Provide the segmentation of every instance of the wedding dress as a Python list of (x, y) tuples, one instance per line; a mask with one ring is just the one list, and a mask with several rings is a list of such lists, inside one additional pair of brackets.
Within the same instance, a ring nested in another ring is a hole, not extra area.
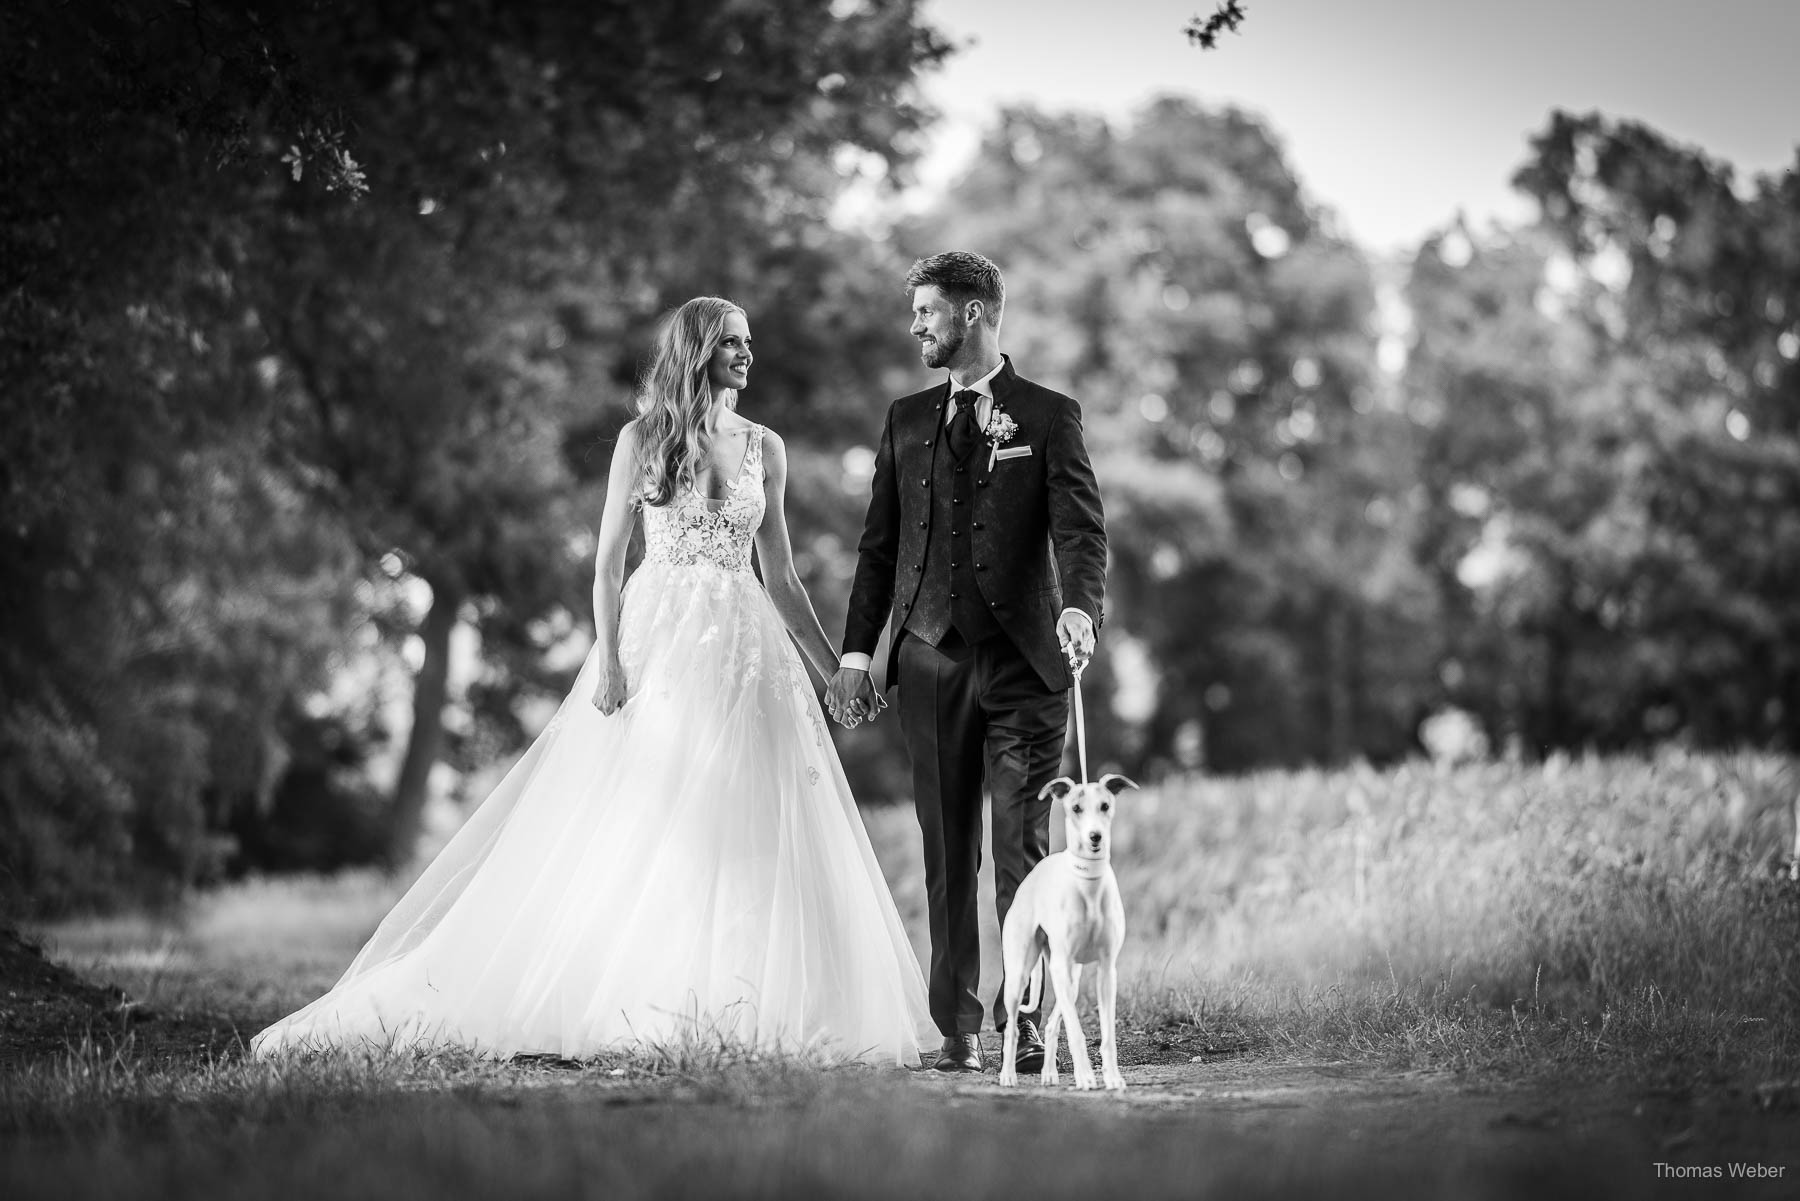
[(750, 562), (752, 538), (763, 516), (762, 426), (753, 428), (737, 479), (718, 509), (690, 488), (664, 506), (643, 506), (646, 554), (622, 593), (618, 643), (629, 699), (610, 717), (593, 707), (599, 652), (592, 650), (552, 722), (398, 903), (329, 993), (255, 1036), (255, 1056), (333, 1045), (466, 1046), (488, 1054), (545, 1053), (577, 1058), (603, 1049), (699, 1037), (905, 1064), (917, 1063), (921, 1039), (932, 1037), (923, 978), (853, 801), (803, 664)]

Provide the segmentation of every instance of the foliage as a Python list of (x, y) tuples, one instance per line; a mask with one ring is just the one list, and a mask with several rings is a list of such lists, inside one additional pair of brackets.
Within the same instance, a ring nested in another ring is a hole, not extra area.
[[(1087, 685), (1095, 758), (1138, 774), (1404, 758), (1426, 716), (1451, 703), (1475, 716), (1491, 745), (1530, 753), (1658, 742), (1795, 747), (1800, 677), (1800, 190), (1795, 172), (1751, 180), (1638, 124), (1556, 114), (1516, 180), (1543, 208), (1535, 228), (1433, 236), (1410, 265), (1401, 297), (1301, 188), (1274, 133), (1245, 113), (1161, 100), (1124, 125), (1018, 108), (1001, 114), (970, 170), (938, 207), (873, 238), (833, 222), (846, 187), (901, 178), (928, 125), (911, 83), (949, 51), (912, 1), (684, 0), (669, 4), (316, 3), (275, 11), (238, 4), (25, 0), (0, 12), (0, 162), (0, 498), (0, 897), (8, 908), (56, 911), (160, 895), (250, 869), (405, 858), (438, 765), (482, 769), (519, 747), (583, 650), (600, 481), (654, 317), (689, 294), (726, 293), (749, 307), (760, 357), (744, 412), (781, 430), (793, 449), (790, 508), (798, 565), (829, 630), (842, 612), (880, 403), (921, 380), (898, 282), (912, 256), (962, 244), (993, 254), (1011, 281), (1006, 343), (1024, 371), (1081, 399), (1113, 529), (1110, 621)], [(910, 791), (896, 720), (837, 736), (859, 797), (902, 798)], [(1377, 342), (1394, 307), (1412, 315), (1404, 374)], [(474, 681), (451, 679), (454, 640), (478, 654)], [(1201, 31), (1235, 30), (1243, 6), (1223, 4)], [(411, 714), (376, 682), (404, 676)]]
[(1204, 50), (1215, 50), (1219, 35), (1226, 31), (1236, 33), (1247, 15), (1240, 0), (1223, 0), (1211, 15), (1203, 19), (1196, 15), (1183, 30), (1190, 43)]
[(1638, 125), (1556, 113), (1517, 180), (1543, 208), (1540, 227), (1475, 241), (1459, 229), (1428, 243), (1414, 263), (1409, 291), (1417, 336), (1407, 375), (1410, 412), (1421, 429), (1428, 512), (1418, 544), (1443, 596), (1449, 689), (1458, 703), (1481, 714), (1495, 740), (1513, 739), (1530, 748), (1633, 745), (1675, 735), (1707, 746), (1749, 742), (1793, 748), (1800, 701), (1800, 524), (1800, 366), (1800, 191), (1794, 172), (1735, 188), (1729, 167)]
[(1399, 539), (1407, 524), (1412, 448), (1406, 423), (1386, 405), (1374, 365), (1374, 279), (1360, 254), (1332, 232), (1299, 188), (1273, 136), (1250, 115), (1163, 99), (1121, 132), (1094, 118), (1009, 110), (942, 208), (906, 234), (913, 247), (980, 246), (1004, 266), (1010, 287), (1004, 339), (1021, 370), (1079, 399), (1107, 506), (1110, 536), (1108, 646), (1090, 683), (1104, 695), (1118, 686), (1112, 660), (1135, 651), (1155, 691), (1152, 711), (1110, 720), (1105, 706), (1090, 706), (1097, 742), (1133, 773), (1178, 761), (1232, 771), (1254, 764), (1404, 754), (1425, 704), (1416, 647), (1433, 601)]
[[(946, 53), (907, 1), (837, 12), (822, 0), (646, 6), (534, 5), (515, 11), (473, 1), (445, 6), (309, 5), (272, 15), (240, 6), (28, 5), (7, 12), (6, 241), (1, 413), (11, 429), (0, 464), (9, 520), (0, 538), (6, 612), (0, 671), (9, 705), (0, 882), (9, 903), (53, 907), (98, 900), (131, 878), (174, 887), (218, 874), (236, 852), (221, 831), (269, 820), (304, 712), (359, 649), (353, 630), (405, 612), (370, 606), (371, 583), (396, 574), (428, 582), (434, 605), (389, 629), (402, 648), (418, 633), (425, 663), (381, 853), (406, 854), (441, 736), (449, 633), (465, 618), (520, 663), (544, 621), (587, 609), (580, 513), (595, 513), (593, 436), (617, 425), (644, 325), (691, 281), (751, 285), (760, 255), (817, 263), (828, 247), (798, 243), (843, 181), (834, 166), (849, 151), (900, 164), (922, 116), (907, 92), (913, 73)], [(298, 119), (352, 140), (358, 186), (319, 186), (313, 158), (277, 165)], [(98, 859), (112, 867), (76, 878), (72, 865)], [(544, 673), (519, 672), (513, 697)]]
[(8, 522), (0, 533), (0, 685), (11, 711), (0, 733), (6, 792), (0, 803), (0, 895), (7, 904), (76, 905), (216, 873), (225, 849), (209, 832), (218, 791), (261, 793), (265, 723), (285, 694), (318, 678), (347, 598), (342, 545), (331, 528), (304, 520), (293, 483), (261, 461), (259, 421), (265, 414), (250, 341), (237, 321), (231, 272), (243, 243), (233, 222), (206, 218), (230, 193), (187, 136), (168, 24), (132, 31), (129, 6), (32, 4), (8, 7), (4, 44), (7, 121), (0, 133), (10, 183), (0, 200), (5, 280), (0, 296), (0, 418), (8, 427), (0, 468)]

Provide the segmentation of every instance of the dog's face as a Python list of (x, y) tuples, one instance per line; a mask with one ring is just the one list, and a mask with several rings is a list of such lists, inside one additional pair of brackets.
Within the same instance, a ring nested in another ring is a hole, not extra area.
[(1112, 825), (1118, 794), (1127, 788), (1136, 789), (1137, 785), (1125, 776), (1108, 773), (1094, 783), (1078, 784), (1066, 777), (1058, 777), (1040, 790), (1039, 797), (1062, 801), (1065, 809), (1065, 835), (1068, 852), (1077, 858), (1103, 862), (1110, 858)]

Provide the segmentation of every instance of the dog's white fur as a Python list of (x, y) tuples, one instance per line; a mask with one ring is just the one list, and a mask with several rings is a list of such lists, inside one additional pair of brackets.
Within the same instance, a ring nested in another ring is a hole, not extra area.
[[(1000, 1077), (1002, 1086), (1017, 1085), (1018, 1013), (1035, 1009), (1044, 996), (1043, 975), (1047, 964), (1053, 1000), (1045, 1024), (1046, 1052), (1040, 1079), (1045, 1085), (1058, 1083), (1059, 1018), (1067, 1028), (1077, 1089), (1093, 1089), (1096, 1081), (1075, 1007), (1083, 964), (1097, 963), (1102, 1080), (1107, 1089), (1123, 1089), (1126, 1085), (1118, 1067), (1115, 1022), (1118, 954), (1125, 937), (1124, 911), (1111, 861), (1111, 828), (1118, 792), (1138, 786), (1123, 776), (1108, 773), (1097, 782), (1082, 785), (1062, 776), (1043, 787), (1038, 796), (1063, 800), (1067, 848), (1040, 861), (1021, 883), (1006, 917), (1002, 933), (1006, 1027)], [(1028, 978), (1032, 986), (1030, 999), (1021, 998)]]

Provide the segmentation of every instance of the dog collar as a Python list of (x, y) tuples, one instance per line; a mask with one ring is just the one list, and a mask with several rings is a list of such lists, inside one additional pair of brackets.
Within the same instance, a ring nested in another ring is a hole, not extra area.
[(1095, 880), (1103, 878), (1105, 870), (1109, 865), (1109, 861), (1105, 859), (1095, 860), (1090, 860), (1071, 853), (1070, 859), (1075, 871), (1076, 875), (1085, 879)]

